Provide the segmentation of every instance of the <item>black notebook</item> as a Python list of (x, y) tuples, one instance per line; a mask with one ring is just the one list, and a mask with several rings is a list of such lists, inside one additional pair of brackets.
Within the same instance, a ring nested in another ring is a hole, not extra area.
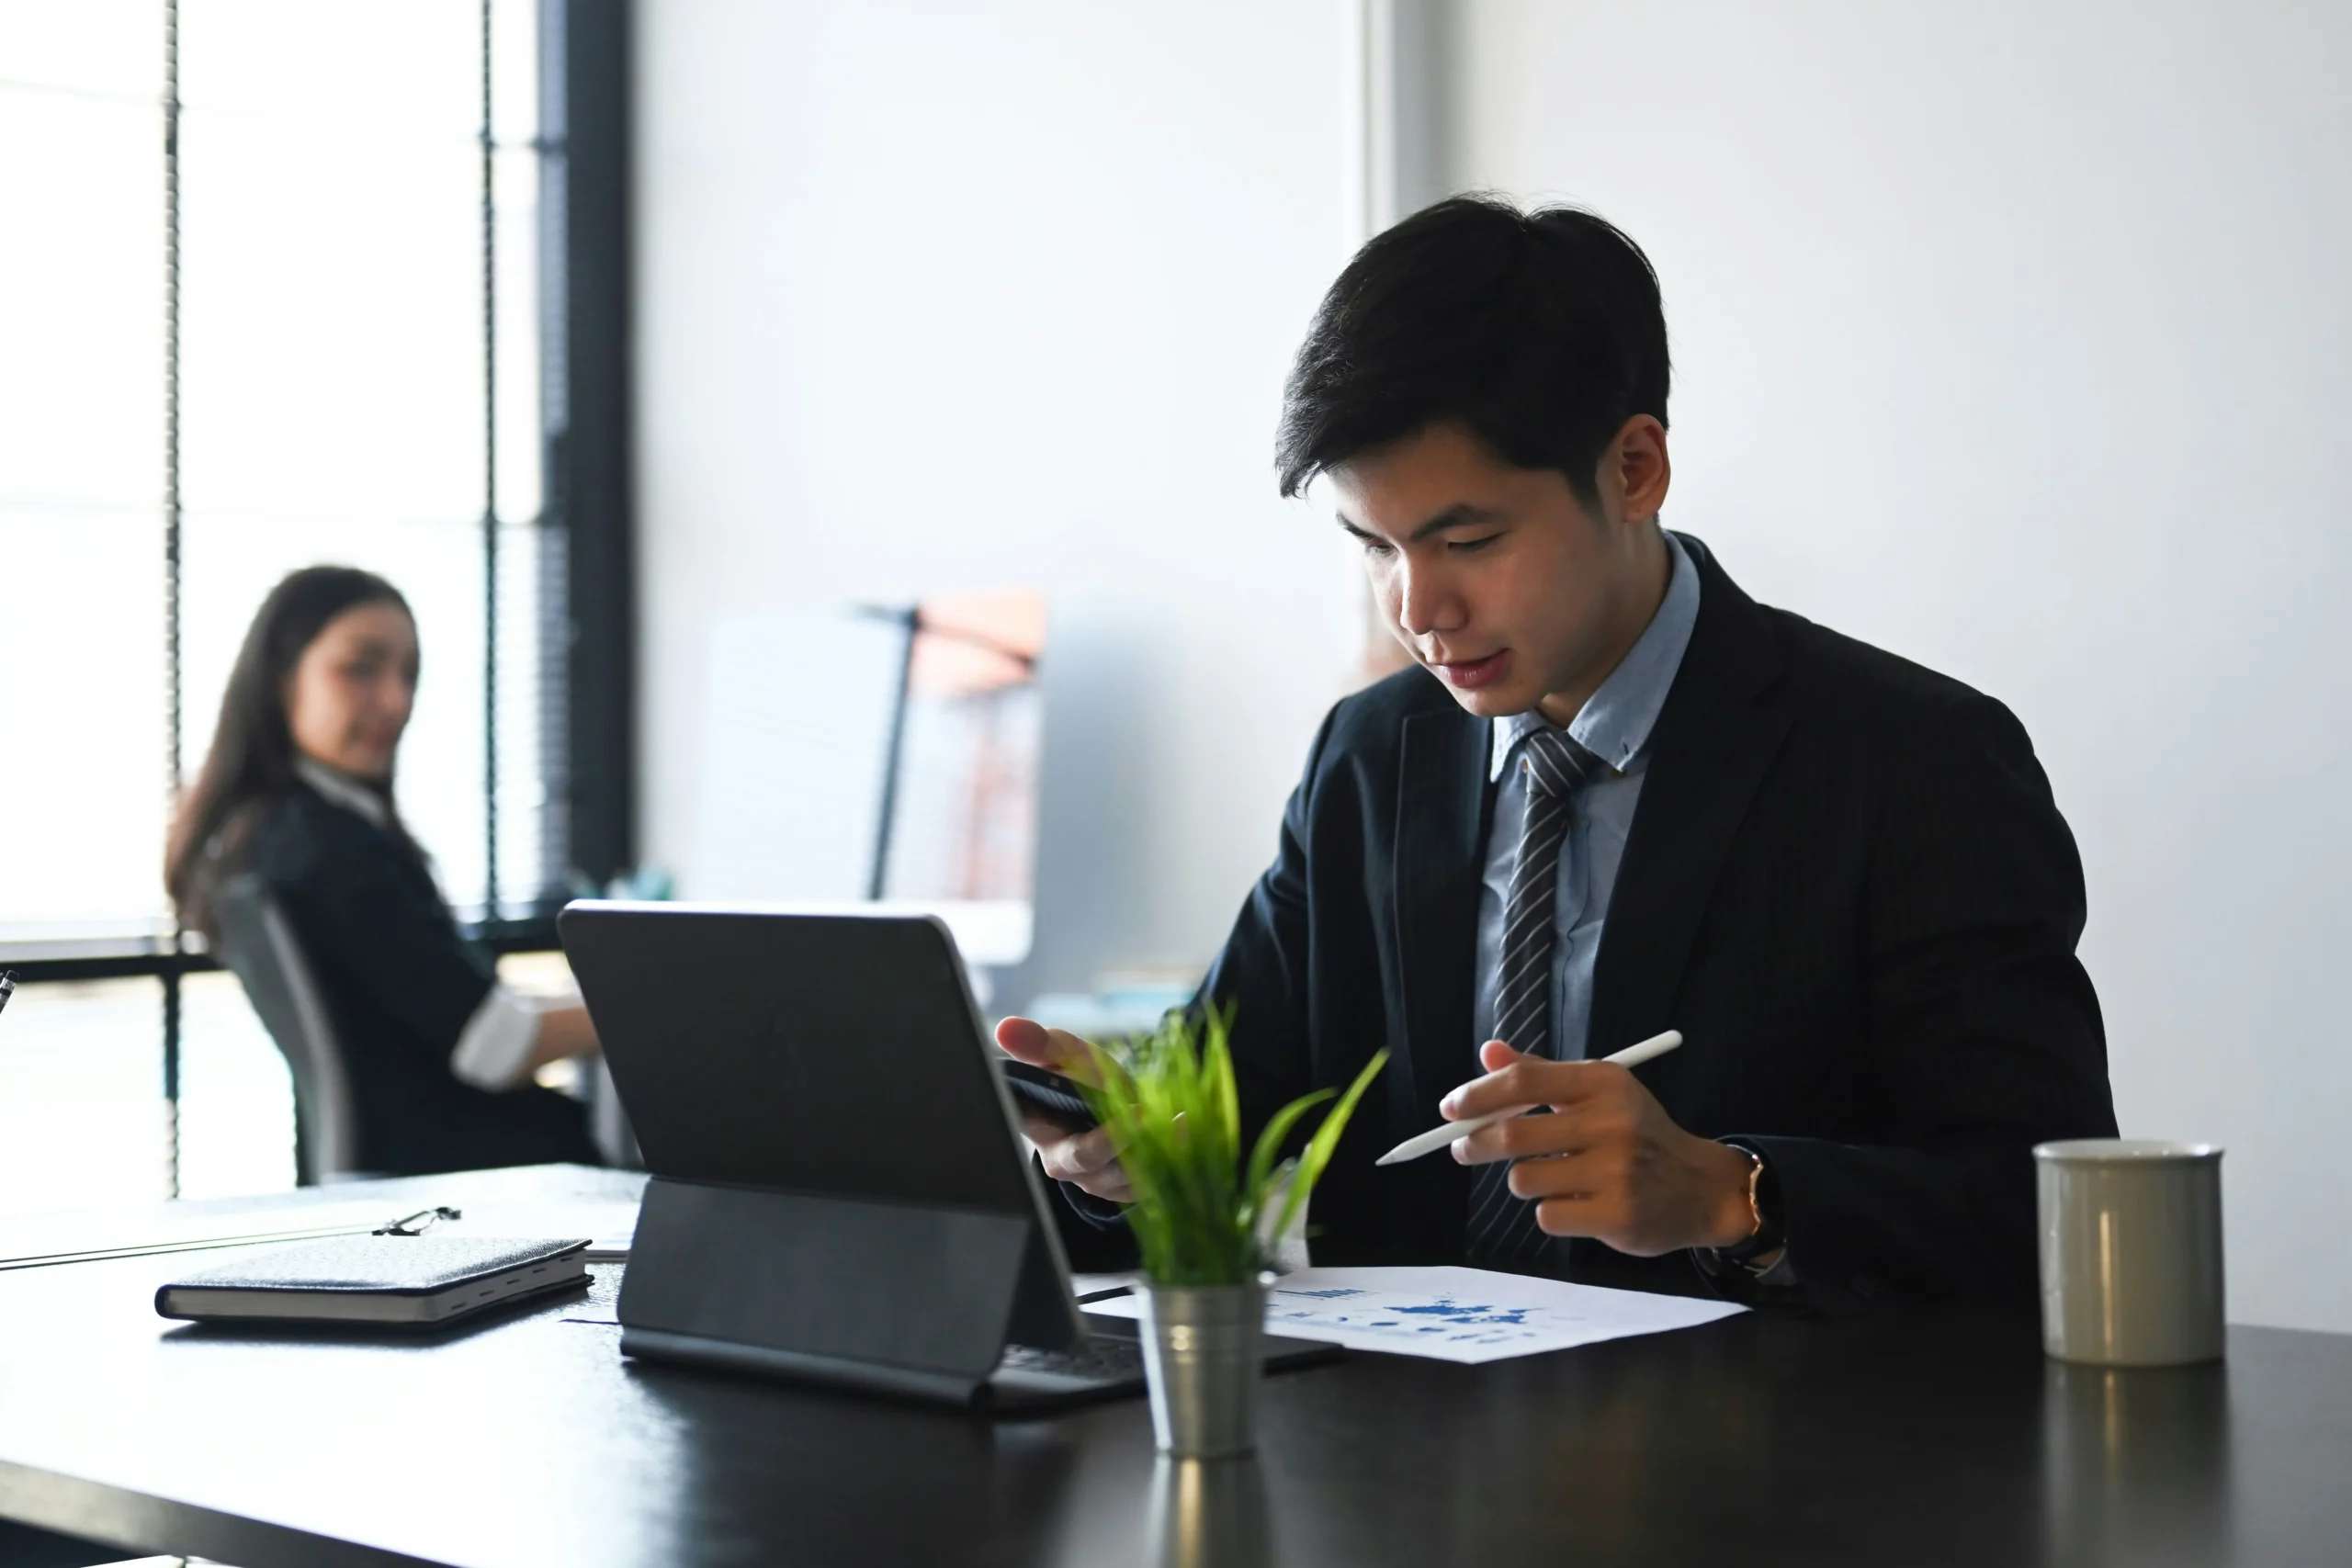
[(195, 1320), (265, 1320), (423, 1326), (443, 1324), (498, 1303), (586, 1283), (585, 1239), (542, 1240), (369, 1235), (337, 1238), (271, 1252), (164, 1285), (156, 1294), (156, 1311), (164, 1317)]

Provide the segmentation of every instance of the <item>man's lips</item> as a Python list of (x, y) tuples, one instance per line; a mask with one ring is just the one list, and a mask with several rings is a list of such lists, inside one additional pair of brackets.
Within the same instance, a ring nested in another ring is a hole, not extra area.
[(1511, 650), (1506, 649), (1476, 660), (1442, 661), (1435, 664), (1436, 671), (1452, 685), (1461, 690), (1476, 690), (1492, 684), (1502, 678), (1508, 667)]

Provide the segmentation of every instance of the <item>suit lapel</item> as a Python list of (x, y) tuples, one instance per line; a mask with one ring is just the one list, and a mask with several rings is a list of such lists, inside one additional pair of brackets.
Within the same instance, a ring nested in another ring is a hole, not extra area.
[[(1780, 651), (1759, 608), (1736, 587), (1696, 540), (1683, 539), (1702, 577), (1700, 614), (1680, 669), (1654, 733), (1652, 756), (1611, 898), (1595, 972), (1589, 1048), (1600, 1055), (1676, 1025), (1672, 1007), (1724, 860), (1789, 727), (1788, 714), (1756, 700), (1780, 673)], [(1679, 1058), (1669, 1056), (1644, 1074), (1662, 1090), (1678, 1076)]]
[(1401, 751), (1394, 911), (1400, 953), (1399, 975), (1410, 1060), (1395, 1064), (1391, 1100), (1403, 1114), (1402, 1125), (1419, 1128), (1442, 1092), (1473, 1075), (1471, 1030), (1481, 859), (1487, 794), (1484, 787), (1487, 731), (1485, 722), (1449, 705), (1445, 710), (1416, 714), (1406, 720)]

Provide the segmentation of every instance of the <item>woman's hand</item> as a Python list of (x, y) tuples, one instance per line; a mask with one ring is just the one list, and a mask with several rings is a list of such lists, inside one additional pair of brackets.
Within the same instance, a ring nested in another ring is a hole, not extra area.
[(556, 1061), (595, 1055), (601, 1047), (587, 1009), (580, 1004), (543, 1009), (540, 1015), (538, 1034), (526, 1066), (516, 1081), (527, 1086), (539, 1069)]

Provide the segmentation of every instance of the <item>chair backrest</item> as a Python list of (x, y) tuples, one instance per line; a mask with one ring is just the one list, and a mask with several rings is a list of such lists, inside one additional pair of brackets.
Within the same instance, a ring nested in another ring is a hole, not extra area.
[(249, 999), (288, 1063), (296, 1100), (298, 1178), (303, 1185), (316, 1185), (356, 1170), (358, 1150), (352, 1097), (340, 1043), (311, 967), (284, 913), (257, 878), (243, 874), (228, 880), (216, 900), (215, 910), (221, 939), (220, 956), (237, 976)]

